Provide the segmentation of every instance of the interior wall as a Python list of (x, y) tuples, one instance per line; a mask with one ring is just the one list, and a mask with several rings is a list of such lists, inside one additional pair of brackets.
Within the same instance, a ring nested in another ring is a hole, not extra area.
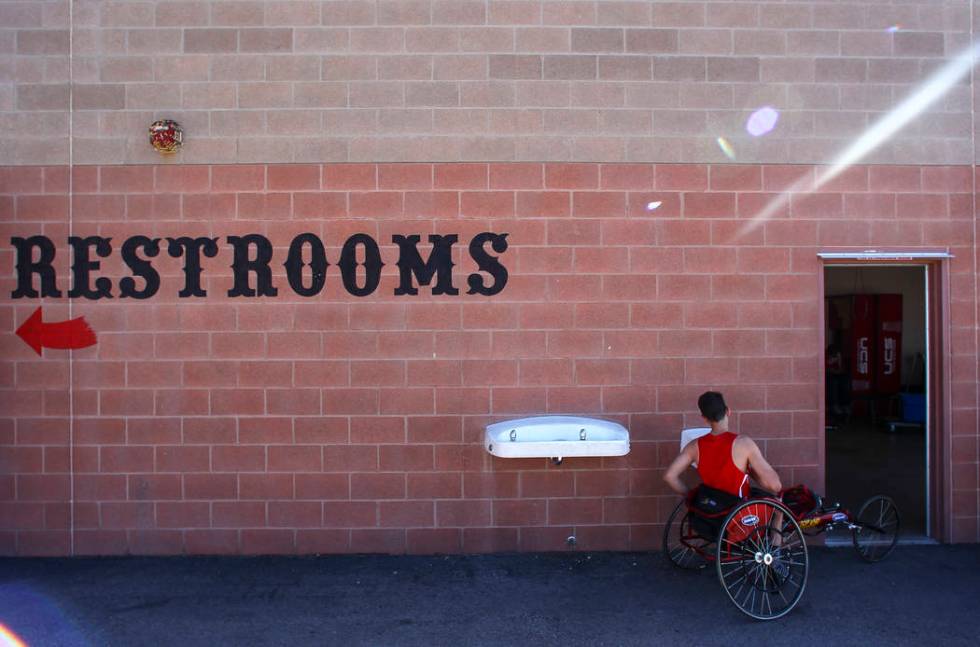
[(849, 267), (827, 268), (825, 275), (825, 296), (841, 296), (859, 294), (902, 294), (903, 312), (902, 356), (901, 375), (903, 386), (908, 379), (913, 386), (921, 386), (924, 372), (916, 371), (916, 375), (909, 376), (915, 354), (920, 353), (925, 357), (925, 306), (924, 273), (921, 267)]

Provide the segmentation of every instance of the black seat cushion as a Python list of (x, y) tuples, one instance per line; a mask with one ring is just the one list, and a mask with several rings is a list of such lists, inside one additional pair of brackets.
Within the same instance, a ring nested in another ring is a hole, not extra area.
[(724, 518), (741, 499), (727, 492), (702, 484), (693, 490), (688, 499), (688, 507), (691, 513), (691, 527), (699, 535), (712, 541), (717, 541)]

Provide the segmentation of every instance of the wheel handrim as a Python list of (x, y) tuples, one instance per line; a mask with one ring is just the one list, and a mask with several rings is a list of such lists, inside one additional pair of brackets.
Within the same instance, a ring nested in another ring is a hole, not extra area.
[[(788, 613), (798, 602), (805, 588), (808, 571), (808, 561), (805, 540), (798, 524), (786, 508), (773, 502), (750, 501), (739, 505), (729, 514), (723, 526), (716, 555), (719, 579), (729, 598), (743, 613), (760, 620), (776, 619)], [(766, 520), (763, 525), (752, 528), (743, 525), (740, 520), (751, 516)]]

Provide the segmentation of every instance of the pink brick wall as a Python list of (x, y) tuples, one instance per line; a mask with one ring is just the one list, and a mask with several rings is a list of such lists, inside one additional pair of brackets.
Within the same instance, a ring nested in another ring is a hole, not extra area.
[[(582, 549), (654, 549), (673, 498), (661, 483), (662, 470), (676, 452), (680, 427), (697, 423), (695, 396), (708, 387), (726, 391), (740, 431), (756, 436), (784, 479), (822, 486), (820, 247), (949, 247), (951, 445), (949, 539), (977, 542), (976, 289), (972, 168), (859, 165), (813, 195), (794, 194), (770, 221), (749, 232), (742, 228), (760, 208), (813, 166), (516, 163), (75, 167), (70, 223), (66, 167), (0, 167), (0, 440), (0, 554), (21, 554), (558, 550), (572, 533)], [(536, 413), (580, 413), (617, 419), (630, 427), (633, 450), (624, 458), (568, 459), (558, 468), (547, 461), (492, 459), (481, 446), (485, 423)], [(48, 235), (57, 245), (58, 288), (68, 290), (67, 234), (112, 237), (113, 252), (93, 275), (112, 278), (112, 300), (11, 299), (15, 283), (13, 236)], [(124, 239), (136, 235), (218, 237), (219, 253), (203, 261), (206, 298), (179, 299), (183, 261), (162, 253), (152, 261), (161, 274), (160, 293), (145, 301), (119, 298), (118, 278), (129, 275), (118, 253)], [(398, 277), (392, 234), (459, 234), (454, 281), (460, 295), (393, 296)], [(226, 236), (261, 233), (273, 241), (275, 298), (229, 298), (232, 252)], [(45, 322), (84, 316), (100, 336), (96, 346), (73, 352), (46, 349), (41, 359), (12, 332), (43, 302)], [(344, 239), (360, 231), (379, 241), (384, 266), (379, 290), (367, 298), (349, 296), (336, 266)], [(291, 238), (306, 231), (323, 239), (329, 264), (324, 292), (308, 299), (291, 292), (282, 267)], [(466, 276), (476, 268), (465, 249), (471, 237), (483, 230), (508, 234), (509, 248), (499, 256), (510, 274), (505, 290), (492, 297), (466, 294)]]
[[(965, 0), (878, 0), (759, 2), (749, 0), (696, 2), (525, 0), (341, 0), (284, 2), (277, 0), (75, 0), (70, 13), (68, 0), (25, 0), (0, 2), (0, 164), (68, 164), (68, 108), (72, 102), (75, 164), (156, 163), (146, 144), (145, 128), (157, 117), (175, 118), (186, 127), (188, 143), (180, 158), (187, 163), (450, 161), (727, 162), (715, 138), (729, 138), (741, 163), (827, 163), (860, 132), (918, 87), (942, 63), (971, 42), (971, 3)], [(971, 84), (961, 82), (866, 160), (886, 164), (970, 164), (973, 160)], [(767, 138), (752, 138), (744, 132), (747, 115), (766, 103), (782, 111), (781, 125)]]

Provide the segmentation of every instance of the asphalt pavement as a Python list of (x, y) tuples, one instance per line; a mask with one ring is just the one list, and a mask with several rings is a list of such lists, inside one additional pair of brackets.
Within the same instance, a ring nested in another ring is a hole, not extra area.
[(0, 560), (0, 621), (31, 646), (88, 645), (428, 645), (811, 645), (977, 645), (980, 641), (980, 545), (901, 546), (881, 564), (865, 565), (850, 549), (810, 548), (810, 580), (800, 603), (787, 617), (769, 623), (750, 620), (730, 604), (712, 569), (684, 573), (667, 564), (659, 553), (608, 553), (506, 554), (469, 556), (145, 557)]

